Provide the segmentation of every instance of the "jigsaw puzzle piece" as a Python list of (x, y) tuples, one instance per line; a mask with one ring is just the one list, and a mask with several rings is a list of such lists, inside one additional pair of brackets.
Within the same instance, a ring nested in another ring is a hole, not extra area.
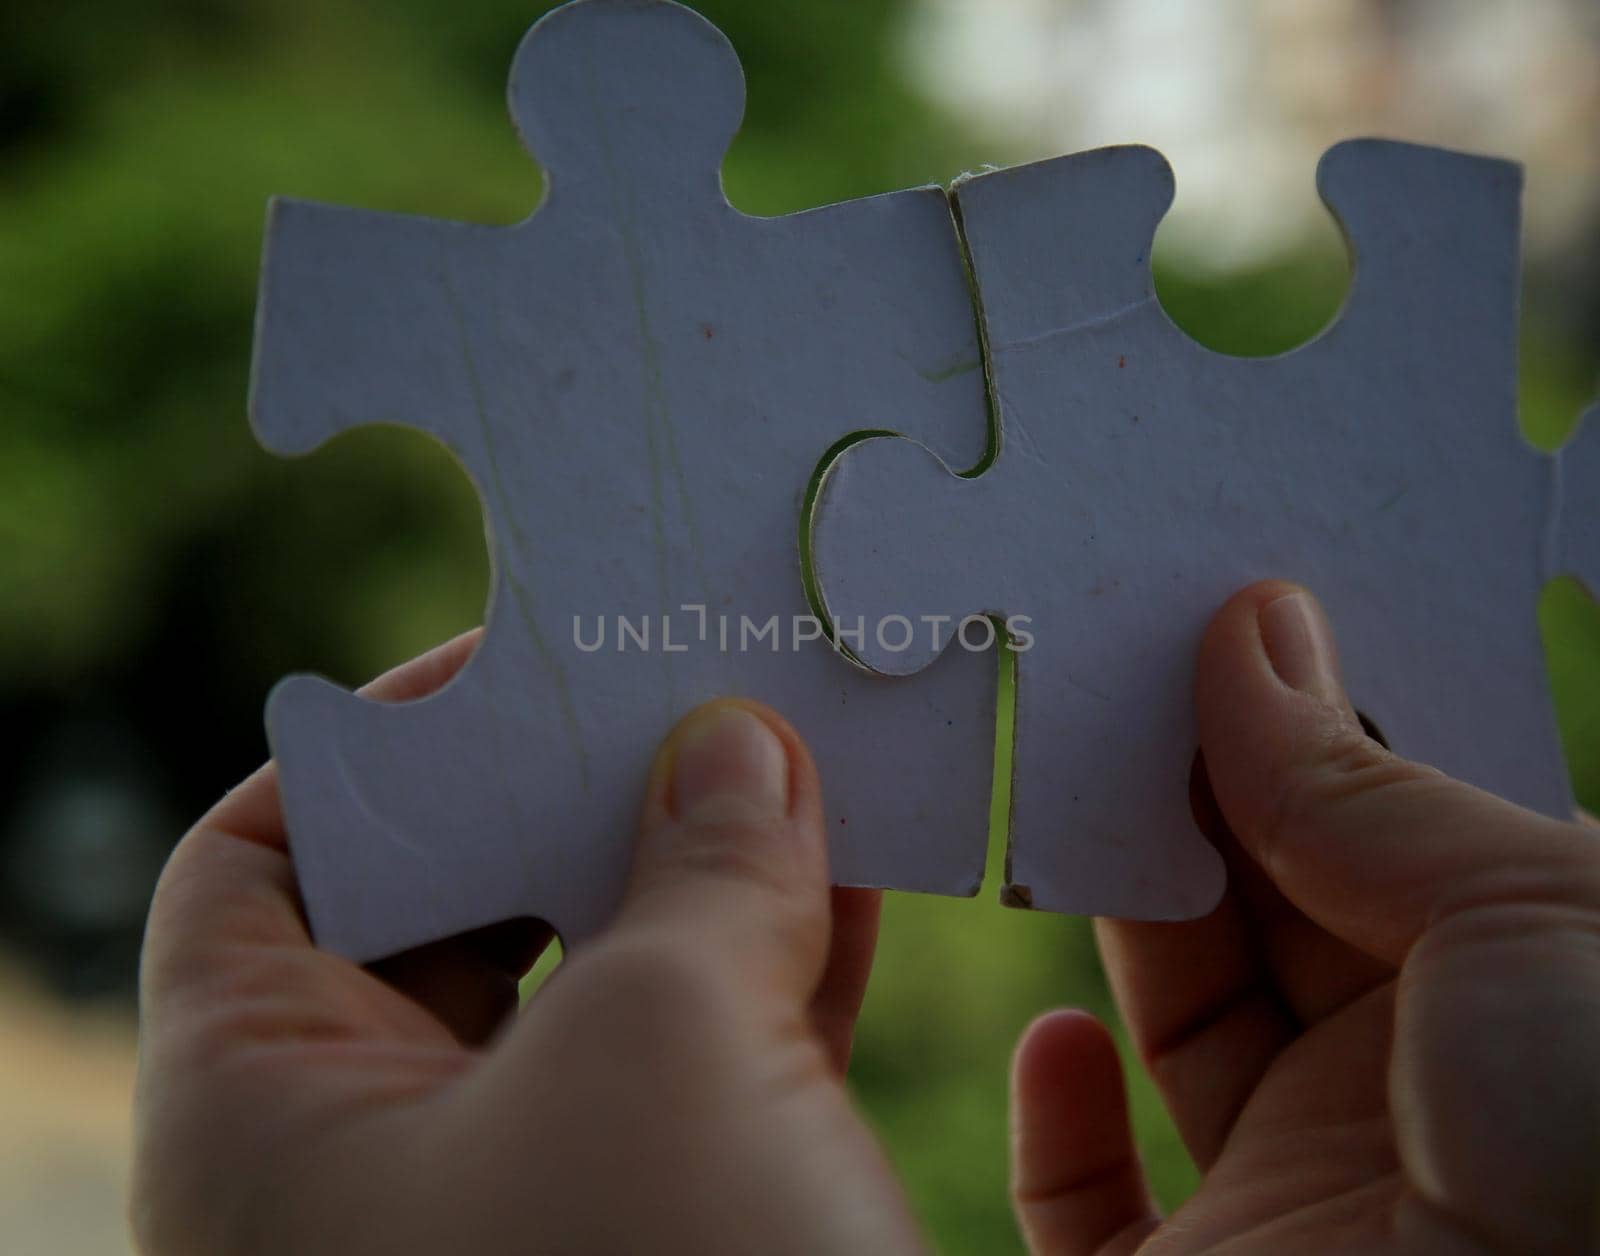
[(1555, 455), (1558, 478), (1554, 568), (1550, 575), (1572, 575), (1584, 585), (1591, 598), (1600, 597), (1600, 402), (1585, 412), (1567, 443)]
[(644, 771), (658, 739), (696, 702), (735, 692), (772, 702), (812, 744), (828, 795), (833, 875), (838, 882), (971, 894), (985, 859), (995, 676), (992, 657), (945, 659), (919, 687), (895, 686), (843, 664), (810, 627), (797, 553), (799, 508), (819, 455), (851, 430), (881, 426), (918, 436), (954, 465), (976, 462), (986, 442), (984, 382), (961, 254), (944, 191), (926, 187), (766, 220), (738, 213), (720, 193), (719, 162), (742, 114), (743, 83), (735, 53), (712, 25), (677, 4), (582, 0), (542, 18), (518, 49), (509, 93), (515, 122), (548, 174), (547, 197), (529, 220), (511, 227), (474, 226), (284, 201), (271, 213), (258, 324), (251, 421), (268, 447), (297, 453), (357, 424), (397, 423), (428, 430), (457, 455), (483, 498), (494, 572), (485, 639), (463, 673), (439, 695), (389, 708), (304, 678), (287, 680), (269, 703), (268, 721), (310, 922), (323, 945), (362, 960), (515, 914), (541, 915), (574, 943), (605, 922), (624, 878)]
[[(551, 917), (572, 937), (585, 937), (604, 922), (594, 913), (619, 893), (623, 868), (586, 856), (583, 830), (562, 824), (562, 817), (605, 807), (614, 832), (629, 833), (636, 799), (620, 794), (601, 800), (584, 797), (582, 743), (548, 737), (548, 716), (534, 701), (494, 703), (502, 695), (527, 691), (544, 669), (521, 634), (495, 629), (465, 669), (446, 688), (415, 703), (385, 704), (363, 700), (316, 676), (291, 676), (272, 692), (267, 719), (284, 782), (284, 812), (303, 892), (320, 946), (345, 955), (374, 958), (415, 945), (419, 922), (440, 937), (518, 916)], [(541, 694), (559, 707), (560, 696)]]
[[(1354, 141), (1329, 151), (1318, 170), (1321, 192), (1349, 236), (1357, 270), (1340, 318), (1312, 343), (1275, 359), (1237, 359), (1204, 349), (1167, 319), (1154, 290), (1149, 260), (1155, 229), (1173, 198), (1172, 172), (1158, 153), (1135, 147), (1103, 150), (975, 177), (956, 189), (979, 293), (1000, 426), (1000, 454), (984, 475), (964, 480), (910, 441), (878, 438), (847, 450), (828, 472), (813, 523), (819, 585), (835, 616), (1027, 614), (1034, 645), (1018, 659), (1010, 878), (1035, 907), (1131, 917), (1178, 918), (1205, 913), (1222, 889), (1223, 867), (1191, 822), (1188, 785), (1196, 744), (1191, 695), (1195, 651), (1208, 618), (1232, 591), (1261, 577), (1297, 578), (1320, 594), (1340, 637), (1350, 694), (1399, 751), (1555, 816), (1572, 804), (1552, 716), (1535, 616), (1550, 474), (1517, 432), (1515, 366), (1520, 170), (1508, 163), (1380, 141)], [(891, 656), (874, 645), (864, 659), (884, 671), (912, 671), (927, 654)]]

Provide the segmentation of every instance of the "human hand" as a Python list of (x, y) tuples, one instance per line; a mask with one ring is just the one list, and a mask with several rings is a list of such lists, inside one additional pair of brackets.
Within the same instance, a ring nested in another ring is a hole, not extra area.
[[(614, 925), (565, 961), (513, 1023), (517, 983), (549, 938), (525, 922), (446, 940), (366, 970), (313, 947), (301, 916), (270, 764), (221, 801), (176, 848), (152, 904), (143, 961), (133, 1223), (142, 1248), (154, 1254), (540, 1252), (895, 1252), (921, 1245), (899, 1187), (844, 1091), (842, 1076), (876, 938), (878, 894), (828, 889), (819, 782), (806, 749), (785, 722), (757, 704), (724, 702), (699, 709), (672, 733), (651, 772), (631, 881)], [(469, 635), (379, 680), (368, 692), (391, 701), (417, 697), (440, 686), (471, 654)]]
[(1026, 1032), (1014, 1064), (1014, 1196), (1019, 1219), (1035, 1253), (1327, 1252), (1589, 1252), (1600, 1250), (1600, 833), (1542, 817), (1392, 755), (1365, 735), (1339, 680), (1332, 637), (1314, 599), (1294, 586), (1269, 581), (1234, 596), (1212, 621), (1201, 650), (1197, 683), (1198, 726), (1212, 793), (1197, 789), (1197, 813), (1229, 862), (1230, 890), (1212, 916), (1184, 924), (1096, 923), (1116, 1001), (1204, 1178), (1196, 1194), (1165, 1223), (1154, 1212), (1130, 1137), (1121, 1069), (1108, 1032), (1085, 1013), (1054, 1012)]

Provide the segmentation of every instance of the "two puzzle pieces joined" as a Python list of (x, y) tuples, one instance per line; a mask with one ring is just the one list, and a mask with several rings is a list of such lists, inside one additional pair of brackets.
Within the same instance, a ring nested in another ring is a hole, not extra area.
[[(723, 198), (719, 165), (743, 115), (743, 75), (724, 36), (688, 9), (658, 0), (579, 0), (542, 18), (517, 52), (509, 89), (513, 119), (548, 178), (544, 203), (518, 226), (479, 226), (279, 200), (270, 211), (250, 412), (263, 444), (299, 454), (358, 424), (403, 423), (442, 441), (478, 485), (492, 545), (491, 602), (482, 644), (455, 680), (419, 702), (380, 705), (313, 677), (290, 677), (272, 693), (267, 717), (301, 889), (319, 943), (359, 961), (517, 915), (547, 919), (571, 944), (601, 929), (621, 895), (647, 762), (666, 729), (697, 702), (734, 692), (773, 704), (808, 740), (823, 778), (836, 882), (971, 895), (984, 875), (995, 726), (994, 619), (1013, 621), (1017, 674), (1009, 898), (1045, 909), (1160, 919), (1203, 915), (1221, 894), (1224, 868), (1190, 818), (1192, 668), (1201, 628), (1227, 594), (1253, 579), (1285, 574), (1317, 589), (1339, 631), (1350, 693), (1399, 751), (1553, 815), (1572, 806), (1543, 671), (1534, 605), (1546, 577), (1568, 570), (1600, 589), (1600, 420), (1555, 458), (1524, 445), (1515, 420), (1520, 171), (1507, 163), (1369, 140), (1330, 151), (1319, 179), (1358, 260), (1346, 310), (1317, 341), (1277, 359), (1239, 360), (1204, 350), (1168, 321), (1152, 289), (1149, 248), (1172, 195), (1172, 172), (1153, 150), (1117, 147), (1037, 164), (774, 218), (746, 217)], [(862, 665), (823, 637), (825, 618)]]

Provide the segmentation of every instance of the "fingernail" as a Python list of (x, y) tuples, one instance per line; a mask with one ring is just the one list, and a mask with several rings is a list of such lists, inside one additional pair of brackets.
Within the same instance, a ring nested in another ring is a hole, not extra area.
[(1343, 694), (1332, 630), (1318, 601), (1308, 591), (1300, 590), (1269, 602), (1258, 611), (1258, 626), (1267, 655), (1278, 677), (1293, 689), (1336, 701), (1342, 700)]
[(786, 748), (771, 728), (753, 713), (733, 704), (717, 704), (692, 715), (677, 731), (671, 778), (670, 809), (679, 820), (783, 817), (788, 812), (789, 766)]

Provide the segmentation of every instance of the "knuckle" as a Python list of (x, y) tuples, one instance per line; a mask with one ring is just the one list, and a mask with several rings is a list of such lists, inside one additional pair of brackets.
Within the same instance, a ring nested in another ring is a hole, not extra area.
[(1445, 778), (1437, 770), (1397, 756), (1370, 737), (1359, 727), (1343, 725), (1326, 732), (1315, 746), (1289, 764), (1275, 783), (1273, 799), (1257, 832), (1259, 847), (1268, 852), (1284, 848), (1330, 813), (1357, 799), (1410, 786), (1435, 783)]
[(1579, 948), (1600, 960), (1600, 910), (1582, 903), (1565, 901), (1565, 888), (1551, 885), (1545, 894), (1468, 903), (1432, 922), (1417, 950), (1417, 955), (1432, 950), (1464, 951), (1475, 948), (1544, 947), (1553, 939), (1563, 946)]
[[(1516, 858), (1478, 871), (1444, 893), (1430, 922), (1430, 933), (1461, 929), (1488, 931), (1500, 929), (1509, 937), (1556, 933), (1586, 942), (1600, 960), (1600, 865), (1592, 858), (1573, 858), (1573, 852), (1557, 846), (1541, 849), (1536, 841), (1524, 841)], [(1507, 833), (1508, 845), (1518, 836), (1534, 837)]]

